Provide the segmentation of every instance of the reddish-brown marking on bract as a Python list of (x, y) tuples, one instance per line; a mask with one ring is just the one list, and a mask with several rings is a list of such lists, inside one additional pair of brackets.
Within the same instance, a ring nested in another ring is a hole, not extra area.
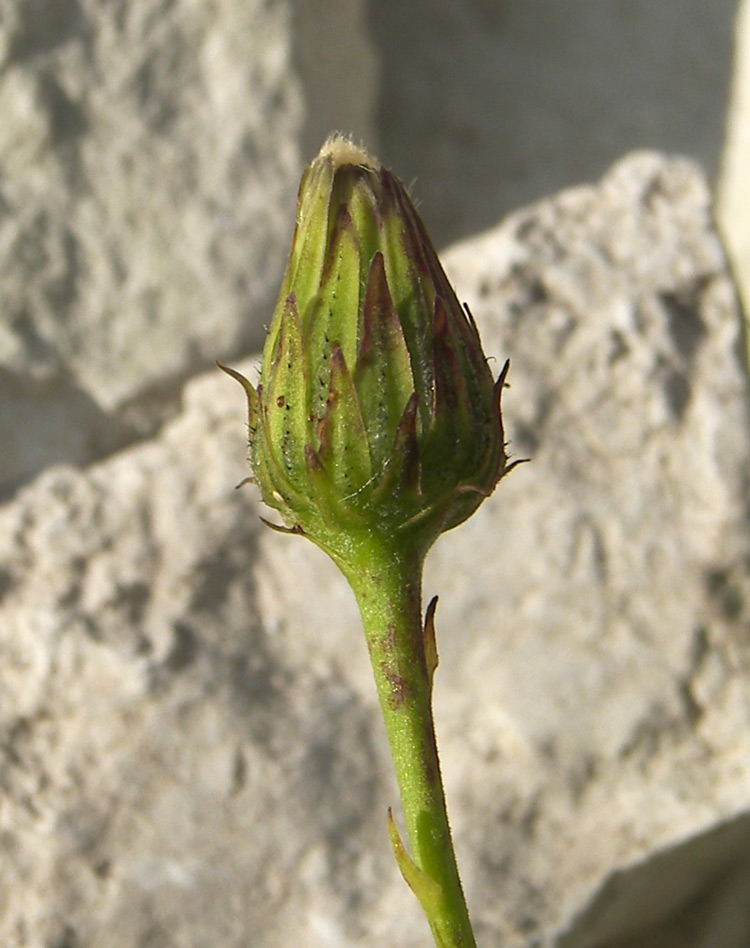
[(398, 630), (395, 623), (389, 623), (382, 641), (382, 646), (383, 650), (387, 655), (392, 656), (395, 654), (397, 645), (398, 634)]
[(396, 711), (403, 707), (410, 695), (411, 691), (411, 686), (408, 680), (398, 673), (397, 664), (391, 660), (385, 660), (380, 662), (380, 668), (382, 676), (388, 683), (389, 689), (386, 695), (386, 700), (390, 709)]
[(392, 671), (384, 669), (386, 677), (390, 686), (390, 692), (387, 698), (390, 709), (396, 711), (403, 707), (408, 698), (409, 690), (409, 683), (406, 679)]

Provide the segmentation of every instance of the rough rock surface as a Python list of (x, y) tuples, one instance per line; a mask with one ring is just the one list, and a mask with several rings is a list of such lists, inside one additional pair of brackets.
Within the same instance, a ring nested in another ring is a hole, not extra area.
[[(321, 17), (319, 0), (209, 0), (115, 0), (36, 0), (26, 3), (3, 2), (0, 15), (0, 492), (6, 492), (53, 461), (86, 462), (140, 436), (176, 407), (179, 388), (189, 374), (223, 356), (257, 347), (274, 298), (289, 239), (291, 214), (300, 170), (334, 124), (370, 138), (376, 73), (358, 2), (329, 0)], [(359, 63), (355, 81), (336, 81), (353, 56)], [(326, 67), (313, 69), (314, 54)]]
[[(450, 251), (445, 262), (476, 316), (489, 353), (513, 361), (505, 399), (508, 433), (515, 456), (531, 456), (469, 522), (439, 542), (429, 562), (426, 593), (439, 592), (437, 713), (451, 814), (481, 948), (744, 948), (750, 940), (747, 888), (750, 869), (750, 545), (747, 530), (748, 406), (739, 314), (701, 175), (686, 161), (640, 153), (621, 162), (597, 185), (568, 192), (513, 216), (500, 228)], [(262, 529), (254, 489), (231, 490), (244, 473), (243, 394), (217, 372), (188, 384), (181, 412), (157, 437), (83, 470), (51, 468), (0, 510), (0, 941), (9, 948), (240, 948), (410, 946), (429, 941), (420, 911), (396, 873), (385, 832), (385, 810), (397, 798), (353, 598), (331, 564), (307, 542)]]
[[(447, 260), (493, 351), (511, 355), (511, 389), (507, 395), (513, 449), (534, 462), (516, 472), (466, 530), (469, 550), (491, 535), (498, 550), (461, 566), (484, 590), (451, 619), (448, 594), (442, 622), (465, 629), (460, 640), (444, 635), (445, 678), (473, 689), (462, 718), (454, 712), (453, 724), (467, 736), (458, 770), (475, 772), (469, 788), (457, 790), (465, 815), (493, 786), (492, 817), (465, 830), (480, 854), (472, 883), (491, 905), (491, 892), (511, 888), (516, 905), (500, 898), (484, 919), (497, 944), (521, 944), (520, 932), (560, 931), (559, 948), (695, 945), (738, 948), (750, 941), (750, 915), (743, 897), (732, 938), (707, 933), (708, 912), (687, 921), (678, 914), (700, 896), (713, 905), (725, 898), (735, 879), (747, 880), (750, 785), (747, 516), (748, 414), (743, 325), (719, 241), (711, 225), (710, 194), (693, 165), (644, 153), (620, 162), (597, 187), (578, 188), (513, 217), (497, 231), (455, 250)], [(500, 724), (487, 747), (487, 719)], [(435, 559), (449, 565), (450, 549), (437, 550)]]

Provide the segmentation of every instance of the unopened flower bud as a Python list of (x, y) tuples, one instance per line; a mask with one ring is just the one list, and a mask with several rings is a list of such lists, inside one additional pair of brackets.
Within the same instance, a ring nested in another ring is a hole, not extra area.
[(250, 460), (265, 503), (278, 510), (288, 528), (305, 534), (341, 562), (354, 536), (401, 537), (423, 554), (439, 533), (463, 522), (491, 492), (508, 468), (500, 406), (507, 364), (496, 382), (491, 376), (473, 317), (458, 301), (406, 189), (395, 175), (344, 138), (331, 137), (305, 172), (300, 187), (296, 229), (280, 296), (269, 331), (257, 390), (243, 378), (250, 405)]

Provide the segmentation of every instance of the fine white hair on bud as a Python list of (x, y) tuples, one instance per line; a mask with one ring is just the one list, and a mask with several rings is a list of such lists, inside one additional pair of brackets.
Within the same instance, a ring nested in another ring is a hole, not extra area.
[(320, 151), (319, 158), (326, 157), (331, 159), (334, 170), (342, 166), (351, 165), (367, 168), (376, 169), (379, 163), (376, 158), (368, 153), (362, 146), (358, 145), (346, 134), (339, 132), (333, 132), (326, 140)]

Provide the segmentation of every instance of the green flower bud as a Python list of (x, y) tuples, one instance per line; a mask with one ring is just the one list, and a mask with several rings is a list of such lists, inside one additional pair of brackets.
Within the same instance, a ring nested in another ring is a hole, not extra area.
[(250, 460), (265, 503), (278, 510), (289, 530), (305, 534), (341, 562), (357, 534), (399, 537), (423, 554), (439, 534), (469, 517), (508, 469), (499, 401), (508, 365), (493, 382), (472, 315), (459, 303), (405, 187), (394, 174), (345, 139), (332, 136), (305, 172), (300, 186), (296, 229), (279, 299), (264, 350), (258, 389), (233, 371), (246, 388), (250, 407)]

